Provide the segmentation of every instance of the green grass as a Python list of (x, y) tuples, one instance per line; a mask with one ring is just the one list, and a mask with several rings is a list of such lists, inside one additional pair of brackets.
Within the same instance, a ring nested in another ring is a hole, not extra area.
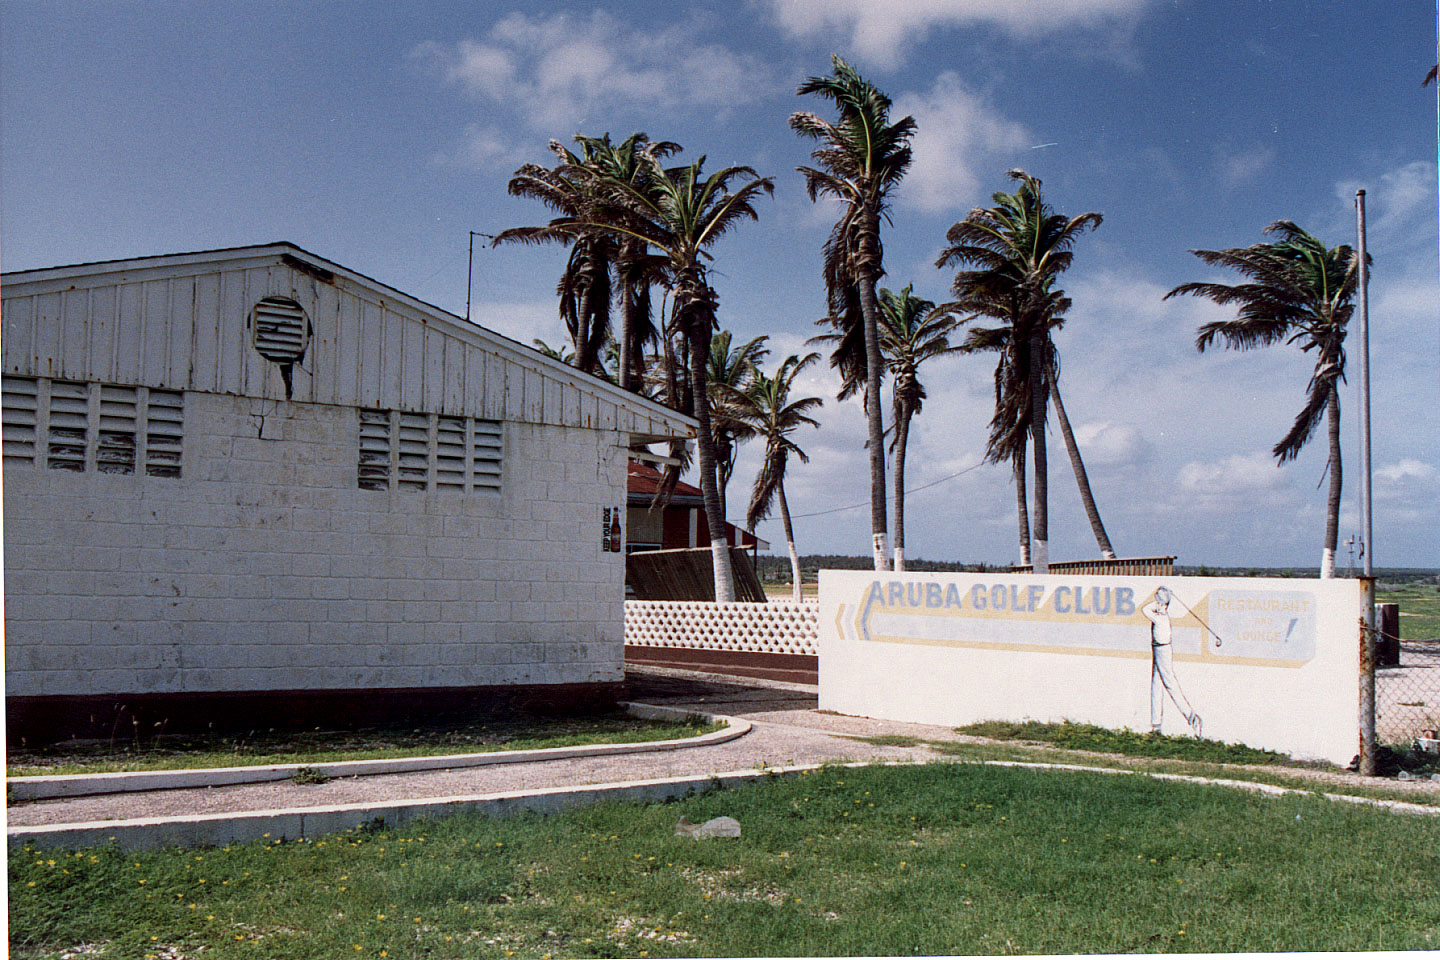
[(1399, 626), (1401, 640), (1440, 639), (1440, 591), (1434, 584), (1412, 583), (1377, 591), (1377, 602), (1399, 604), (1400, 611)]
[[(1295, 760), (1285, 755), (1238, 745), (1180, 737), (1159, 737), (1078, 725), (1026, 725), (995, 722), (958, 728), (964, 734), (994, 737), (994, 742), (926, 740), (917, 737), (890, 735), (848, 738), (875, 746), (911, 747), (926, 746), (942, 757), (978, 762), (990, 760), (1064, 764), (1113, 768), (1122, 762), (1131, 768), (1169, 774), (1264, 783), (1309, 792), (1326, 792), (1440, 807), (1440, 791), (1394, 786), (1388, 778), (1325, 777), (1325, 773), (1340, 775), (1342, 771), (1330, 764)], [(1440, 771), (1436, 764), (1415, 765), (1411, 771), (1421, 778)], [(1126, 756), (1128, 761), (1116, 761), (1115, 754)], [(1015, 736), (1029, 732), (1034, 736)]]
[[(1120, 777), (937, 764), (918, 768), (829, 769), (666, 805), (593, 807), (555, 816), (491, 820), (469, 817), (304, 843), (260, 843), (215, 850), (123, 854), (108, 848), (73, 853), (16, 851), (9, 860), (11, 949), (17, 957), (58, 956), (81, 945), (104, 945), (106, 957), (168, 956), (326, 958), (484, 957), (854, 955), (1432, 949), (1440, 945), (1440, 820), (1402, 816), (1303, 797), (1266, 799), (1229, 790)], [(725, 813), (743, 824), (742, 839), (696, 841), (672, 836), (682, 813), (694, 822)]]
[(1058, 723), (986, 721), (955, 728), (958, 733), (998, 740), (1014, 740), (1045, 743), (1062, 749), (1089, 751), (1158, 758), (1171, 758), (1216, 763), (1259, 764), (1295, 764), (1294, 760), (1283, 754), (1220, 741), (1112, 729), (1081, 723)]
[(263, 731), (240, 736), (211, 735), (161, 737), (147, 744), (61, 743), (27, 751), (12, 749), (7, 756), (7, 777), (200, 768), (290, 763), (311, 764), (340, 761), (563, 747), (605, 743), (624, 743), (693, 737), (722, 728), (718, 725), (644, 720), (623, 714), (590, 717), (525, 716), (466, 725), (409, 726), (355, 731)]

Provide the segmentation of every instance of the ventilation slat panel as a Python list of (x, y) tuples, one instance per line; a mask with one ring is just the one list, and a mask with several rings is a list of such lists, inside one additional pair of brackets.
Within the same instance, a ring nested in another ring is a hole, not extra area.
[(5, 464), (34, 464), (37, 429), (38, 401), (38, 382), (35, 378), (12, 377), (3, 377), (3, 394), (0, 398), (0, 417), (3, 421), (3, 459)]
[(87, 384), (58, 380), (51, 383), (51, 389), (46, 461), (48, 468), (82, 473), (85, 468), (86, 451), (89, 434), (89, 389)]
[(96, 451), (96, 469), (98, 473), (128, 475), (135, 473), (137, 444), (136, 426), (138, 403), (138, 389), (131, 387), (102, 385), (100, 391), (100, 417)]
[(148, 476), (178, 479), (181, 475), (182, 464), (183, 416), (183, 393), (151, 389), (147, 408), (145, 469)]

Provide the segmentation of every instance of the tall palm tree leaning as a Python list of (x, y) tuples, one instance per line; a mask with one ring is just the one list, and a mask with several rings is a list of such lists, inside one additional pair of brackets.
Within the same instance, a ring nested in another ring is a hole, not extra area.
[(593, 219), (577, 226), (603, 230), (615, 236), (645, 242), (666, 260), (666, 280), (674, 299), (675, 318), (688, 343), (694, 414), (699, 426), (696, 440), (700, 487), (711, 539), (716, 603), (734, 602), (733, 577), (718, 490), (715, 452), (706, 379), (712, 333), (715, 329), (718, 298), (708, 281), (706, 262), (712, 258), (706, 248), (744, 219), (758, 220), (754, 202), (761, 193), (773, 194), (773, 182), (746, 166), (732, 166), (703, 177), (704, 157), (687, 166), (666, 170), (655, 155), (643, 154), (639, 159), (644, 175), (639, 183), (596, 175), (592, 186), (598, 201), (589, 209)]
[(1320, 240), (1286, 219), (1266, 226), (1265, 232), (1280, 235), (1280, 242), (1220, 250), (1192, 250), (1205, 264), (1236, 270), (1249, 281), (1243, 284), (1187, 283), (1176, 287), (1165, 296), (1192, 295), (1207, 298), (1222, 306), (1236, 305), (1236, 319), (1202, 324), (1195, 345), (1202, 352), (1219, 340), (1228, 348), (1246, 350), (1279, 342), (1298, 343), (1304, 351), (1316, 351), (1316, 365), (1310, 380), (1306, 401), (1288, 433), (1271, 450), (1280, 465), (1295, 458), (1313, 436), (1322, 418), (1328, 416), (1328, 466), (1330, 477), (1325, 536), (1322, 550), (1321, 577), (1333, 578), (1342, 482), (1340, 431), (1339, 383), (1344, 380), (1344, 341), (1358, 283), (1359, 256), (1348, 244), (1328, 250)]
[(755, 435), (752, 427), (736, 414), (732, 390), (744, 391), (754, 379), (758, 371), (758, 365), (770, 352), (764, 345), (769, 337), (762, 335), (734, 347), (732, 331), (720, 330), (712, 336), (707, 374), (708, 390), (711, 402), (711, 417), (716, 453), (717, 475), (721, 505), (728, 517), (728, 484), (733, 474), (739, 443), (747, 441)]
[(879, 340), (879, 310), (876, 285), (884, 273), (880, 226), (886, 210), (888, 193), (901, 180), (913, 157), (909, 143), (916, 126), (911, 116), (890, 123), (891, 100), (863, 78), (839, 56), (832, 56), (832, 75), (807, 79), (799, 88), (796, 95), (815, 94), (833, 102), (840, 115), (834, 124), (810, 112), (795, 112), (788, 120), (793, 131), (820, 143), (811, 155), (817, 167), (800, 167), (812, 201), (824, 196), (840, 200), (846, 207), (825, 246), (827, 295), (832, 317), (847, 313), (846, 300), (857, 299), (863, 325), (865, 356), (865, 407), (868, 421), (872, 530), (875, 570), (888, 570), (885, 472), (880, 384), (883, 366)]
[(927, 394), (918, 377), (918, 367), (926, 360), (956, 351), (947, 338), (958, 324), (946, 305), (937, 309), (934, 302), (912, 295), (912, 284), (897, 293), (884, 288), (879, 291), (881, 348), (892, 376), (892, 411), (894, 435), (890, 444), (894, 455), (894, 569), (898, 572), (904, 570), (904, 491), (906, 456), (910, 420), (920, 412)]
[(801, 570), (790, 516), (783, 486), (789, 459), (792, 454), (807, 463), (809, 458), (790, 436), (802, 425), (820, 426), (808, 413), (824, 403), (818, 396), (789, 399), (796, 376), (820, 356), (812, 352), (803, 358), (791, 355), (782, 362), (774, 377), (767, 377), (757, 369), (755, 378), (746, 391), (729, 387), (737, 415), (751, 424), (756, 434), (765, 439), (765, 451), (746, 515), (746, 524), (752, 530), (769, 515), (774, 502), (778, 499), (792, 572), (792, 595), (795, 602), (801, 600)]
[(947, 231), (947, 246), (935, 263), (939, 268), (955, 265), (974, 268), (958, 272), (952, 288), (958, 300), (983, 305), (992, 311), (1004, 304), (1011, 313), (1011, 337), (1027, 341), (1025, 374), (1034, 476), (1032, 562), (1034, 573), (1048, 573), (1048, 468), (1045, 427), (1054, 367), (1049, 334), (1052, 322), (1069, 304), (1053, 282), (1073, 261), (1072, 245), (1084, 231), (1099, 227), (1102, 215), (1091, 212), (1072, 217), (1057, 214), (1043, 201), (1040, 180), (1016, 168), (1007, 174), (1020, 184), (1015, 194), (995, 193), (992, 208), (977, 208)]

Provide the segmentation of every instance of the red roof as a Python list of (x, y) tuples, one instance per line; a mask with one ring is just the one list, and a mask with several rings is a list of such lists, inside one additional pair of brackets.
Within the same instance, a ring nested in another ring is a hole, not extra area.
[[(632, 460), (628, 462), (627, 481), (627, 493), (632, 496), (638, 494), (652, 496), (659, 490), (663, 477), (662, 472), (648, 464)], [(699, 488), (678, 480), (673, 490), (674, 496), (700, 498), (702, 494)]]

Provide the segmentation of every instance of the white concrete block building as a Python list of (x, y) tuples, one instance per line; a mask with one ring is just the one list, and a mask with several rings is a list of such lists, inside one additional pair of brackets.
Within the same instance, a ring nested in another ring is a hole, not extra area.
[(602, 528), (626, 502), (626, 456), (632, 444), (694, 434), (694, 421), (289, 244), (279, 244), (9, 273), (0, 278), (3, 368), (3, 512), (7, 711), (11, 740), (148, 725), (319, 723), (537, 698), (559, 705), (615, 699), (623, 681), (624, 552), (613, 552)]

